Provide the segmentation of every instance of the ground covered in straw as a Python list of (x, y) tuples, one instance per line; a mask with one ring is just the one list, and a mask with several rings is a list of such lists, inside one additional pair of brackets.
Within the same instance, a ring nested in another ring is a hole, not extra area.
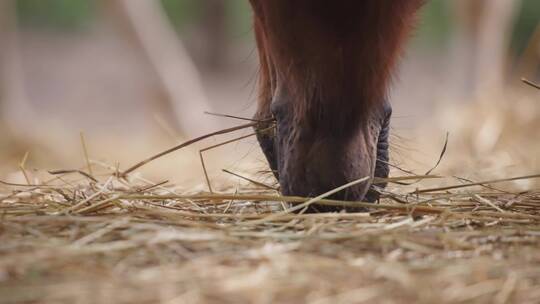
[[(509, 181), (472, 182), (450, 177), (439, 181), (450, 187), (427, 189), (418, 177), (394, 178), (380, 203), (359, 213), (319, 214), (291, 214), (283, 211), (287, 200), (300, 207), (306, 206), (306, 199), (279, 197), (275, 191), (257, 189), (252, 185), (218, 194), (186, 193), (167, 183), (154, 183), (137, 178), (118, 179), (113, 172), (102, 174), (98, 181), (84, 172), (55, 172), (56, 178), (40, 185), (4, 185), (0, 202), (0, 303), (363, 303), (536, 303), (540, 297), (540, 193), (502, 190), (497, 187)], [(307, 202), (332, 205), (340, 202), (320, 199)]]
[[(418, 303), (538, 303), (540, 298), (540, 192), (539, 175), (519, 176), (523, 172), (534, 173), (540, 166), (537, 156), (540, 149), (537, 131), (540, 126), (537, 100), (532, 99), (503, 104), (480, 104), (458, 112), (444, 111), (451, 119), (444, 125), (452, 130), (439, 159), (437, 169), (420, 176), (403, 169), (395, 156), (392, 177), (378, 204), (350, 203), (328, 200), (323, 196), (316, 198), (281, 197), (270, 182), (229, 171), (229, 175), (245, 181), (242, 185), (222, 183), (211, 193), (186, 188), (167, 181), (151, 181), (143, 178), (136, 169), (187, 144), (183, 144), (139, 163), (120, 173), (117, 167), (89, 159), (85, 152), (86, 165), (83, 169), (36, 172), (25, 169), (26, 155), (19, 167), (25, 184), (0, 181), (0, 303)], [(303, 214), (302, 210), (311, 204), (359, 206), (364, 208), (355, 213)], [(441, 148), (437, 143), (435, 150), (421, 150), (429, 155), (439, 155)], [(447, 177), (433, 176), (434, 172), (446, 172)], [(452, 121), (459, 127), (451, 129)], [(239, 130), (251, 125), (230, 129)]]

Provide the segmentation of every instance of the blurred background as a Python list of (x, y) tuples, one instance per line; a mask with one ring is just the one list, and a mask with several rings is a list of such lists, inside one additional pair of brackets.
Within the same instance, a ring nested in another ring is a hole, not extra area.
[[(46, 169), (84, 168), (85, 158), (80, 137), (84, 134), (87, 151), (95, 166), (125, 167), (187, 139), (212, 131), (244, 123), (237, 120), (205, 115), (204, 111), (251, 117), (256, 105), (257, 56), (252, 32), (250, 7), (247, 0), (2, 0), (0, 6), (0, 178), (15, 182), (33, 182), (46, 179)], [(422, 11), (417, 31), (408, 48), (391, 92), (394, 109), (394, 161), (396, 165), (421, 172), (432, 166), (438, 158), (448, 132), (449, 144), (439, 172), (474, 178), (533, 173), (540, 170), (540, 91), (521, 83), (522, 76), (536, 83), (540, 81), (540, 0), (430, 0)], [(205, 187), (197, 150), (237, 136), (249, 135), (250, 129), (232, 135), (213, 139), (156, 161), (142, 170), (148, 177), (158, 179), (170, 179), (189, 187)], [(253, 138), (205, 152), (211, 177), (218, 182), (225, 176), (221, 168), (253, 175), (266, 165)]]

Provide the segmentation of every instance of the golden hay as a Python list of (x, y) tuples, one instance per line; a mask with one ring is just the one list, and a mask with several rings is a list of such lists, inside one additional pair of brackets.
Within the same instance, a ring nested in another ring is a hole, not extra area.
[[(462, 178), (437, 178), (433, 176), (409, 176), (392, 178), (379, 204), (347, 203), (320, 198), (312, 199), (280, 196), (265, 183), (247, 183), (239, 189), (226, 189), (219, 193), (191, 193), (180, 190), (166, 181), (152, 182), (133, 174), (124, 179), (113, 166), (90, 160), (83, 169), (51, 172), (55, 178), (35, 185), (5, 184), (0, 192), (0, 303), (468, 303), (537, 303), (540, 298), (540, 191), (521, 191), (512, 180), (531, 181), (539, 175), (500, 179), (496, 176), (487, 181), (469, 181)], [(292, 214), (284, 211), (288, 206), (282, 202), (305, 206), (306, 202), (333, 205), (355, 204), (367, 208), (362, 213)]]
[[(433, 303), (482, 302), (488, 303), (535, 302), (540, 296), (540, 192), (515, 193), (497, 190), (492, 186), (428, 192), (404, 190), (412, 186), (395, 186), (381, 203), (362, 213), (296, 215), (283, 213), (279, 201), (304, 202), (305, 199), (280, 197), (268, 190), (253, 190), (236, 194), (181, 194), (171, 186), (122, 181), (111, 175), (97, 183), (86, 177), (80, 178), (73, 174), (39, 187), (19, 187), (1, 199), (0, 298), (2, 303), (62, 302), (71, 303), (238, 303), (249, 302), (312, 303), (407, 302)], [(337, 204), (341, 202), (321, 199), (319, 204)]]

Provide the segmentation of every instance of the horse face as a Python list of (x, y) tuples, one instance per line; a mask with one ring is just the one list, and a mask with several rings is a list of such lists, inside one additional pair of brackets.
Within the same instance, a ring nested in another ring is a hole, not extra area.
[[(385, 101), (386, 92), (401, 48), (422, 0), (341, 0), (337, 1), (319, 0), (251, 0), (255, 16), (255, 30), (260, 61), (260, 94), (257, 118), (275, 117), (276, 127), (272, 133), (262, 132), (258, 137), (262, 148), (280, 183), (284, 195), (314, 196), (324, 193), (355, 180), (367, 177), (386, 177), (388, 173), (388, 127), (391, 109)], [(334, 196), (338, 199), (350, 200), (375, 199), (377, 195), (369, 193), (370, 181), (352, 187)], [(259, 131), (269, 126), (262, 124)]]
[[(371, 108), (369, 112), (359, 117), (349, 117), (345, 115), (342, 119), (350, 119), (349, 122), (333, 124), (327, 122), (324, 114), (320, 115), (320, 120), (296, 117), (294, 95), (283, 86), (279, 86), (274, 95), (270, 107), (270, 111), (276, 120), (274, 132), (264, 132), (258, 135), (259, 142), (272, 169), (279, 181), (283, 195), (311, 197), (324, 193), (350, 182), (365, 177), (388, 177), (388, 137), (391, 109), (388, 103), (384, 103), (379, 107)], [(366, 200), (372, 201), (378, 197), (377, 191), (370, 191), (371, 180), (347, 189), (333, 196), (334, 199), (354, 201)], [(309, 211), (334, 211), (342, 208), (332, 208), (321, 206), (313, 206)]]

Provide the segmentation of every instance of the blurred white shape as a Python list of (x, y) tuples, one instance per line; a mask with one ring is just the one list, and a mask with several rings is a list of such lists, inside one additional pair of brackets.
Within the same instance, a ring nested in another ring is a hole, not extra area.
[(477, 154), (482, 154), (492, 152), (498, 142), (503, 130), (503, 126), (502, 119), (492, 112), (491, 115), (488, 115), (485, 120), (480, 127), (476, 135), (476, 139), (474, 143), (475, 150)]
[(455, 21), (455, 33), (452, 48), (453, 57), (451, 66), (452, 82), (458, 84), (457, 93), (463, 95), (458, 97), (465, 100), (473, 98), (477, 95), (495, 95), (504, 89), (510, 38), (517, 14), (522, 0), (450, 0)]
[(126, 15), (141, 46), (161, 81), (170, 101), (167, 109), (163, 109), (165, 113), (169, 110), (174, 111), (180, 130), (184, 136), (192, 137), (218, 129), (215, 118), (205, 115), (204, 111), (212, 111), (207, 99), (198, 70), (174, 30), (171, 26), (163, 9), (158, 1), (138, 0), (117, 0)]

